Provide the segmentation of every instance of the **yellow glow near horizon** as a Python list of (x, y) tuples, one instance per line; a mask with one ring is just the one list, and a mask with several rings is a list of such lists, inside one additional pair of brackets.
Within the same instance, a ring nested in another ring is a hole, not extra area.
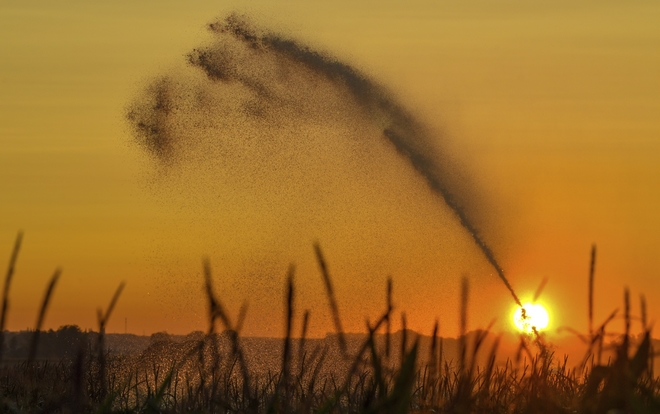
[[(285, 331), (283, 297), (288, 266), (296, 264), (296, 307), (312, 311), (307, 335), (321, 338), (334, 329), (312, 244), (319, 241), (332, 277), (345, 332), (364, 332), (364, 318), (379, 318), (387, 275), (392, 275), (396, 308), (406, 312), (408, 328), (427, 333), (438, 316), (445, 336), (460, 334), (456, 289), (463, 274), (473, 275), (470, 306), (479, 305), (470, 315), (469, 330), (498, 318), (493, 330), (517, 331), (511, 321), (515, 309), (504, 287), (457, 218), (417, 171), (381, 135), (393, 120), (358, 121), (365, 114), (342, 108), (347, 86), (334, 90), (316, 74), (306, 79), (319, 85), (305, 98), (320, 105), (299, 108), (311, 115), (307, 119), (252, 117), (261, 111), (256, 94), (239, 117), (223, 116), (220, 109), (190, 119), (178, 130), (203, 163), (159, 164), (135, 141), (126, 117), (130, 105), (154, 80), (190, 75), (178, 85), (195, 107), (221, 99), (199, 88), (208, 81), (201, 69), (188, 65), (187, 54), (217, 41), (206, 25), (233, 13), (253, 19), (256, 26), (337, 58), (384, 87), (429, 137), (427, 156), (447, 160), (446, 171), (469, 187), (470, 203), (476, 210), (475, 222), (516, 289), (528, 301), (541, 274), (552, 280), (542, 297), (555, 325), (587, 326), (585, 291), (590, 247), (595, 241), (607, 262), (598, 261), (598, 280), (608, 285), (598, 290), (594, 314), (604, 316), (621, 300), (621, 286), (646, 293), (647, 304), (660, 303), (660, 213), (660, 116), (659, 1), (607, 2), (506, 2), (506, 7), (490, 7), (487, 0), (456, 2), (245, 1), (145, 2), (0, 1), (0, 109), (0, 272), (5, 270), (18, 229), (26, 233), (12, 280), (6, 330), (33, 329), (43, 292), (56, 266), (64, 268), (42, 329), (74, 324), (97, 330), (96, 308), (106, 306), (118, 284), (127, 282), (105, 332), (144, 334), (163, 332), (184, 334), (207, 327), (201, 258), (208, 255), (227, 312), (237, 316), (246, 299), (250, 302), (242, 333), (247, 336), (282, 336)], [(649, 306), (648, 320), (660, 320), (660, 307)], [(218, 91), (228, 92), (244, 86), (217, 84)], [(213, 125), (237, 126), (235, 135)], [(292, 78), (283, 70), (279, 88)], [(174, 110), (178, 120), (191, 111)], [(287, 135), (277, 125), (289, 125)]]
[[(549, 316), (547, 310), (541, 304), (524, 303), (523, 306), (517, 309), (514, 314), (513, 320), (515, 325), (521, 332), (532, 333), (534, 329), (541, 331), (545, 329), (549, 323)], [(523, 317), (523, 308), (525, 310), (525, 314)]]

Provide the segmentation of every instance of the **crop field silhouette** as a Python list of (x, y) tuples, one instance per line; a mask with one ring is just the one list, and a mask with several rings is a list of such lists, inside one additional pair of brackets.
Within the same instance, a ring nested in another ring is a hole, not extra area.
[[(660, 411), (660, 380), (653, 371), (654, 350), (643, 301), (640, 319), (631, 316), (629, 295), (626, 290), (623, 319), (627, 330), (614, 340), (607, 340), (606, 327), (615, 318), (616, 310), (599, 326), (593, 327), (593, 318), (585, 338), (584, 361), (576, 367), (568, 366), (566, 357), (557, 356), (541, 334), (521, 335), (517, 357), (497, 364), (498, 340), (487, 344), (488, 330), (467, 333), (468, 281), (462, 281), (460, 318), (461, 336), (453, 341), (437, 337), (438, 321), (429, 338), (405, 329), (405, 313), (401, 314), (403, 330), (392, 334), (389, 323), (394, 316), (392, 304), (392, 281), (388, 281), (385, 309), (377, 320), (366, 322), (364, 335), (344, 333), (330, 277), (320, 246), (314, 246), (337, 332), (319, 340), (306, 337), (309, 312), (304, 313), (301, 326), (294, 326), (296, 295), (294, 268), (289, 269), (284, 309), (286, 331), (283, 339), (240, 337), (245, 311), (234, 318), (225, 311), (221, 297), (214, 291), (211, 264), (204, 260), (205, 296), (208, 307), (208, 331), (194, 332), (175, 341), (166, 334), (153, 335), (146, 349), (133, 353), (111, 352), (105, 328), (124, 286), (117, 288), (106, 310), (98, 312), (98, 332), (83, 332), (69, 325), (56, 331), (41, 332), (41, 325), (60, 273), (56, 271), (46, 289), (35, 330), (29, 333), (28, 353), (20, 352), (20, 346), (7, 346), (6, 339), (13, 334), (2, 329), (2, 356), (0, 362), (0, 393), (2, 412), (13, 413), (356, 413), (440, 413), (654, 413)], [(9, 291), (22, 239), (19, 233), (5, 279), (2, 314), (3, 324), (9, 307)], [(638, 319), (645, 329), (638, 338), (630, 334), (630, 324)], [(591, 262), (589, 302), (593, 300), (595, 248)]]

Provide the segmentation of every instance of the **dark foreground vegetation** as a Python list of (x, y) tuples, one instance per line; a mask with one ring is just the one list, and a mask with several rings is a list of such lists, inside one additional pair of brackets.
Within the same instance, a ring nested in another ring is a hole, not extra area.
[[(432, 335), (424, 341), (405, 330), (390, 335), (392, 285), (388, 283), (386, 308), (378, 320), (367, 323), (365, 336), (344, 335), (330, 277), (319, 247), (316, 251), (337, 333), (322, 341), (305, 338), (309, 313), (303, 313), (301, 326), (293, 327), (295, 298), (293, 270), (289, 271), (286, 303), (286, 336), (274, 347), (272, 340), (239, 337), (244, 315), (243, 311), (233, 323), (212, 287), (211, 267), (204, 265), (209, 317), (208, 332), (197, 332), (175, 341), (165, 335), (154, 337), (147, 348), (136, 354), (119, 354), (108, 351), (104, 329), (121, 292), (120, 285), (106, 311), (99, 311), (99, 332), (85, 334), (73, 327), (42, 333), (41, 325), (60, 272), (54, 274), (42, 303), (36, 328), (26, 346), (10, 345), (10, 334), (4, 331), (9, 289), (20, 245), (20, 235), (10, 261), (5, 283), (0, 321), (0, 412), (13, 413), (349, 413), (612, 413), (660, 413), (660, 383), (653, 371), (653, 349), (643, 303), (640, 320), (645, 332), (633, 341), (629, 297), (625, 295), (623, 318), (627, 330), (614, 341), (606, 342), (606, 327), (617, 315), (616, 311), (601, 325), (594, 328), (590, 312), (589, 332), (581, 336), (585, 342), (585, 358), (578, 367), (568, 367), (566, 358), (557, 358), (539, 333), (521, 338), (518, 357), (496, 364), (498, 341), (486, 342), (487, 330), (466, 335), (467, 281), (462, 282), (461, 334), (452, 352), (437, 336), (437, 322)], [(593, 285), (593, 256), (589, 286)]]

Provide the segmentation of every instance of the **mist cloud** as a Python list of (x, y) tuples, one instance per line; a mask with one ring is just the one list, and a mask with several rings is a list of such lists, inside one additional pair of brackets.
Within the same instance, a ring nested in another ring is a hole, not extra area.
[(396, 151), (425, 180), (429, 187), (451, 210), (505, 284), (516, 302), (520, 303), (494, 254), (475, 224), (484, 221), (485, 214), (477, 190), (443, 144), (444, 138), (428, 129), (383, 87), (353, 67), (326, 54), (313, 50), (297, 41), (256, 27), (244, 18), (233, 15), (207, 26), (214, 36), (213, 42), (195, 49), (187, 55), (187, 61), (197, 73), (184, 75), (175, 71), (154, 81), (132, 104), (127, 115), (138, 143), (166, 169), (181, 164), (193, 165), (203, 160), (219, 163), (232, 162), (237, 157), (244, 157), (256, 170), (266, 165), (277, 169), (276, 164), (268, 164), (268, 159), (279, 152), (299, 149), (297, 141), (311, 139), (302, 126), (335, 124), (358, 131), (376, 131), (381, 143)]

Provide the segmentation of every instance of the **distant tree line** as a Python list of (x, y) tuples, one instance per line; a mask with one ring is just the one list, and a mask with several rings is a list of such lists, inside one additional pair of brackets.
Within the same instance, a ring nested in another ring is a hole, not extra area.
[[(97, 338), (98, 333), (82, 330), (76, 325), (65, 325), (55, 330), (40, 331), (38, 338), (38, 343), (36, 357), (38, 359), (74, 359), (80, 350), (86, 349), (89, 345), (92, 337)], [(23, 359), (27, 358), (31, 344), (35, 336), (35, 331), (27, 331), (11, 332), (5, 331), (4, 350), (3, 354), (5, 359)]]
[[(98, 346), (99, 333), (91, 330), (82, 330), (78, 325), (65, 325), (55, 330), (40, 331), (38, 337), (37, 350), (35, 358), (39, 360), (60, 360), (65, 359), (74, 360), (81, 351), (90, 352)], [(104, 337), (104, 348), (109, 352), (115, 354), (138, 354), (153, 345), (192, 340), (200, 340), (204, 338), (204, 332), (196, 331), (185, 335), (172, 335), (166, 332), (157, 332), (149, 336), (141, 336), (129, 334), (106, 333)], [(28, 358), (32, 341), (36, 338), (34, 329), (16, 332), (4, 331), (4, 349), (2, 353), (4, 360), (22, 360)]]

